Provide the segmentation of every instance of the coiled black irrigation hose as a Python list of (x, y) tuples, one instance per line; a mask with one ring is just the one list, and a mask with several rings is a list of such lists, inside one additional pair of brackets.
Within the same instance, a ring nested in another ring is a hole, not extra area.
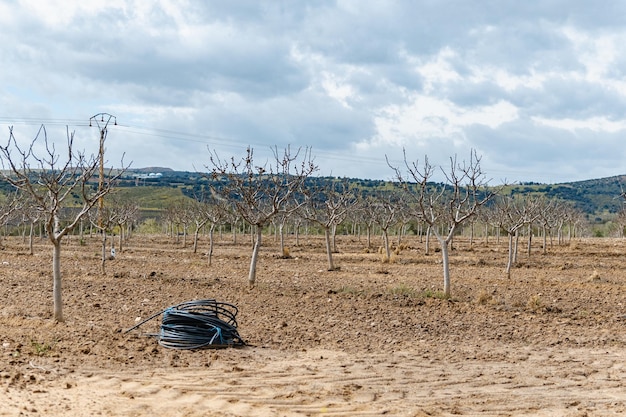
[(238, 311), (237, 307), (231, 304), (217, 301), (213, 299), (208, 299), (184, 302), (161, 311), (125, 331), (126, 334), (158, 316), (163, 315), (160, 333), (146, 335), (158, 337), (158, 343), (166, 348), (190, 350), (194, 349), (221, 348), (243, 346), (247, 343), (238, 335), (236, 317)]

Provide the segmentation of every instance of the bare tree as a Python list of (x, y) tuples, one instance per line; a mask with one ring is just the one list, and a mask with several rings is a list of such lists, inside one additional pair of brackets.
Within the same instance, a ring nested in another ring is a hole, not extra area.
[(616, 217), (616, 221), (618, 225), (618, 237), (622, 238), (626, 237), (624, 232), (626, 228), (626, 207), (622, 206)]
[[(480, 166), (480, 158), (472, 150), (469, 162), (458, 163), (456, 157), (450, 159), (450, 166), (448, 170), (441, 169), (446, 181), (439, 185), (432, 183), (435, 167), (431, 165), (426, 156), (422, 167), (416, 162), (409, 163), (405, 152), (404, 163), (407, 171), (405, 175), (399, 168), (389, 165), (394, 171), (407, 196), (408, 206), (413, 207), (415, 216), (427, 224), (436, 237), (441, 247), (444, 281), (444, 297), (451, 297), (449, 261), (449, 245), (458, 226), (471, 217), (476, 215), (479, 208), (491, 200), (498, 190), (487, 188), (487, 182)], [(442, 226), (440, 232), (438, 226)]]
[(399, 198), (392, 193), (376, 193), (367, 197), (367, 202), (366, 204), (368, 216), (380, 229), (382, 234), (383, 244), (385, 251), (385, 260), (390, 262), (391, 256), (391, 250), (389, 238), (389, 230), (397, 221), (399, 205)]
[[(623, 204), (617, 216), (617, 220), (619, 227), (619, 237), (623, 238), (625, 236), (624, 231), (626, 227), (626, 203), (624, 204)], [(626, 192), (623, 186), (620, 182), (620, 197), (626, 201)]]
[(491, 222), (495, 226), (506, 232), (508, 236), (508, 256), (507, 265), (505, 271), (507, 278), (510, 278), (512, 265), (516, 262), (517, 244), (517, 237), (520, 229), (525, 225), (530, 224), (538, 218), (540, 212), (541, 198), (524, 197), (498, 196), (494, 201), (495, 203), (492, 208)]
[[(287, 204), (301, 188), (304, 181), (309, 176), (317, 169), (312, 160), (309, 149), (299, 149), (293, 156), (288, 146), (281, 155), (276, 148), (273, 149), (274, 159), (273, 164), (255, 165), (252, 148), (248, 148), (246, 156), (239, 160), (233, 158), (229, 161), (224, 161), (214, 152), (210, 152), (211, 167), (207, 167), (211, 172), (214, 192), (232, 203), (235, 209), (245, 221), (255, 229), (255, 237), (248, 279), (250, 287), (254, 287), (256, 280), (256, 268), (259, 250), (262, 243), (262, 230), (277, 214), (286, 210)], [(299, 207), (293, 204), (289, 210), (295, 210)]]
[(372, 230), (375, 224), (374, 219), (375, 203), (374, 205), (375, 200), (372, 196), (366, 195), (360, 195), (359, 198), (356, 209), (351, 212), (361, 220), (365, 226), (366, 230), (366, 235), (367, 249), (369, 250), (371, 247), (371, 238)]
[(550, 238), (552, 241), (552, 228), (556, 226), (558, 222), (558, 217), (562, 203), (561, 200), (543, 198), (539, 200), (538, 212), (536, 221), (541, 228), (541, 232), (543, 241), (542, 246), (542, 253), (547, 254), (547, 244), (548, 234), (550, 234)]
[(331, 242), (331, 234), (334, 228), (344, 220), (349, 209), (355, 205), (356, 199), (349, 186), (348, 181), (344, 179), (339, 181), (328, 181), (321, 185), (309, 183), (304, 190), (304, 199), (305, 203), (300, 208), (299, 213), (302, 218), (318, 225), (324, 230), (328, 264), (328, 270), (331, 271), (337, 270), (334, 263), (332, 254), (334, 250), (334, 246)]
[[(10, 220), (14, 213), (23, 209), (25, 205), (24, 199), (22, 195), (18, 189), (8, 195), (4, 195), (0, 194), (0, 226), (4, 227)], [(0, 234), (0, 248), (3, 246), (2, 241), (2, 237)]]
[[(121, 176), (125, 169), (119, 170), (114, 176), (110, 171), (107, 183), (95, 190), (89, 183), (98, 167), (100, 157), (86, 157), (84, 153), (76, 151), (73, 146), (74, 134), (67, 129), (67, 140), (66, 159), (62, 160), (55, 147), (48, 139), (45, 127), (41, 126), (33, 141), (24, 149), (19, 146), (10, 126), (8, 143), (0, 148), (0, 158), (3, 170), (1, 174), (4, 179), (31, 198), (36, 209), (43, 214), (46, 233), (53, 247), (52, 265), (53, 277), (53, 318), (60, 323), (64, 320), (63, 316), (61, 268), (61, 242), (64, 236), (70, 233), (91, 208), (105, 195), (109, 193), (115, 180)], [(80, 209), (62, 227), (59, 218), (59, 214), (65, 200), (73, 193), (79, 194), (82, 202)], [(38, 156), (35, 151), (35, 143), (39, 140), (43, 140), (45, 149), (44, 156)]]
[(279, 256), (285, 259), (291, 258), (288, 249), (285, 244), (285, 226), (288, 220), (293, 216), (293, 212), (287, 206), (285, 210), (280, 212), (272, 219), (271, 223), (273, 224), (274, 228), (275, 238), (278, 234), (279, 242)]
[(182, 197), (170, 205), (167, 210), (170, 213), (173, 223), (176, 227), (176, 239), (175, 241), (178, 245), (179, 239), (179, 231), (178, 227), (182, 226), (183, 239), (182, 244), (183, 249), (187, 246), (187, 237), (189, 228), (194, 219), (194, 207), (193, 200)]
[(119, 212), (109, 205), (104, 205), (101, 207), (97, 206), (88, 211), (88, 215), (91, 225), (97, 229), (101, 235), (101, 271), (102, 275), (106, 275), (106, 269), (105, 265), (107, 259), (113, 259), (115, 251), (113, 241), (111, 239), (111, 255), (107, 256), (107, 242), (108, 232), (112, 231), (113, 227), (117, 225)]
[[(174, 208), (174, 206), (170, 204), (170, 205), (166, 206), (162, 213), (161, 218), (164, 223), (165, 234), (170, 236), (170, 238), (174, 236), (175, 228), (175, 222), (176, 214)], [(175, 242), (178, 243), (178, 240)]]
[(205, 213), (205, 208), (206, 202), (198, 199), (194, 199), (190, 204), (189, 211), (189, 215), (190, 219), (194, 222), (195, 227), (194, 231), (193, 246), (193, 253), (197, 253), (198, 244), (200, 231), (209, 221), (209, 217)]
[(34, 254), (34, 233), (35, 225), (42, 219), (42, 214), (32, 202), (26, 201), (20, 211), (22, 215), (23, 221), (25, 224), (28, 223), (29, 229), (29, 238), (28, 240), (29, 254), (32, 255)]
[(584, 222), (584, 217), (578, 209), (573, 206), (572, 201), (562, 205), (562, 212), (560, 218), (563, 220), (559, 222), (558, 231), (560, 244), (564, 243), (563, 229), (567, 224), (567, 244), (571, 243), (572, 237), (576, 235), (576, 230), (580, 224)]
[(193, 201), (191, 209), (191, 216), (195, 224), (193, 252), (197, 253), (199, 231), (208, 224), (209, 226), (209, 247), (207, 256), (209, 267), (212, 262), (212, 256), (214, 245), (214, 240), (213, 236), (216, 225), (224, 219), (229, 209), (228, 202), (220, 200), (213, 196), (199, 198)]
[(413, 218), (405, 201), (401, 198), (403, 194), (395, 193), (396, 197), (394, 202), (396, 207), (397, 229), (397, 246), (400, 247), (402, 243), (402, 239), (405, 237), (410, 223)]
[(237, 243), (237, 231), (239, 222), (242, 218), (240, 213), (238, 213), (233, 204), (225, 200), (220, 203), (224, 210), (222, 214), (226, 223), (230, 225), (230, 229), (232, 236), (232, 241), (235, 246)]
[(115, 223), (119, 231), (118, 245), (117, 249), (120, 254), (123, 250), (123, 244), (130, 235), (131, 227), (137, 219), (140, 207), (136, 202), (123, 200), (116, 195), (110, 202), (110, 209), (115, 212)]
[(209, 200), (204, 202), (204, 209), (205, 215), (208, 219), (209, 223), (209, 247), (207, 253), (207, 257), (208, 265), (211, 266), (212, 262), (212, 257), (214, 249), (214, 231), (216, 226), (226, 218), (232, 212), (232, 205), (227, 201), (218, 199), (213, 196)]

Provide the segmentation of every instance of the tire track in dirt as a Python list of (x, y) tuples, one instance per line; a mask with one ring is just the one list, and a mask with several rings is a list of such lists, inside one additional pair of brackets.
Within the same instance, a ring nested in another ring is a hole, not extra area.
[(0, 415), (44, 415), (69, 417), (82, 415), (133, 416), (165, 415), (172, 416), (374, 416), (470, 415), (493, 416), (518, 415), (608, 416), (626, 413), (626, 358), (624, 352), (535, 350), (529, 348), (515, 359), (506, 361), (481, 361), (473, 359), (446, 360), (416, 356), (413, 352), (353, 355), (332, 351), (286, 352), (255, 348), (228, 352), (205, 368), (162, 367), (146, 371), (105, 372), (70, 374), (35, 391), (8, 389), (0, 396), (17, 406)]

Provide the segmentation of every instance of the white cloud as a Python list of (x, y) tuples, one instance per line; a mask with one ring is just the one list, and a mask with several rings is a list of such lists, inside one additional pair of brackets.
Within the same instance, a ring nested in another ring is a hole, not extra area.
[(614, 133), (626, 130), (626, 120), (617, 120), (619, 121), (610, 120), (605, 117), (593, 117), (586, 119), (552, 119), (540, 117), (533, 117), (532, 120), (538, 124), (568, 131), (574, 133), (581, 130), (588, 130), (598, 132)]
[(573, 47), (576, 51), (580, 61), (586, 67), (586, 75), (588, 79), (595, 81), (599, 81), (603, 80), (610, 68), (614, 63), (617, 53), (615, 43), (618, 39), (613, 35), (608, 36), (606, 35), (591, 34), (585, 33), (570, 27), (565, 27), (562, 32), (572, 43)]
[(585, 69), (584, 73), (577, 74), (578, 78), (598, 85), (598, 87), (616, 91), (620, 94), (626, 96), (626, 81), (623, 77), (622, 67), (626, 52), (626, 30), (612, 31), (608, 33), (603, 32), (597, 33), (589, 33), (569, 26), (563, 28), (562, 32), (571, 43), (578, 59)]
[(344, 80), (343, 80), (331, 73), (325, 72), (322, 76), (322, 86), (328, 95), (339, 102), (343, 106), (347, 108), (351, 108), (350, 101), (358, 98), (354, 88)]
[(411, 103), (405, 106), (389, 106), (380, 110), (375, 118), (376, 133), (372, 139), (360, 142), (358, 146), (364, 149), (374, 146), (383, 146), (387, 145), (404, 146), (419, 144), (423, 145), (433, 138), (456, 138), (463, 137), (465, 129), (473, 125), (482, 125), (494, 129), (505, 123), (516, 120), (518, 116), (518, 109), (510, 103), (501, 100), (493, 105), (479, 106), (472, 108), (463, 108), (447, 100), (429, 96), (420, 95), (412, 98)]
[[(102, 110), (116, 114), (120, 123), (130, 127), (109, 143), (111, 155), (122, 152), (115, 143), (133, 144), (126, 156), (139, 166), (167, 158), (163, 163), (183, 170), (205, 141), (227, 153), (236, 145), (266, 147), (288, 143), (313, 146), (325, 173), (389, 178), (383, 154), (403, 148), (421, 154), (450, 154), (478, 147), (485, 161), (498, 161), (498, 166), (522, 177), (508, 179), (524, 181), (537, 180), (523, 175), (562, 172), (579, 178), (548, 178), (556, 180), (585, 179), (586, 172), (574, 172), (562, 162), (583, 164), (598, 149), (613, 149), (626, 126), (622, 110), (626, 105), (626, 32), (620, 19), (626, 8), (618, 2), (606, 8), (578, 0), (570, 1), (567, 8), (548, 2), (540, 6), (505, 0), (490, 8), (457, 0), (435, 2), (398, 0), (381, 5), (358, 1), (298, 2), (287, 5), (275, 1), (235, 2), (172, 0), (50, 1), (23, 0), (0, 3), (1, 45), (0, 124), (27, 117), (39, 121), (83, 120)], [(607, 176), (626, 173), (622, 157), (594, 165)], [(543, 159), (528, 156), (545, 154), (545, 143), (553, 143), (558, 152), (549, 152)], [(577, 149), (566, 145), (575, 137)], [(530, 159), (537, 165), (527, 170)]]
[(515, 75), (503, 69), (495, 68), (486, 68), (483, 73), (483, 77), (487, 78), (488, 73), (493, 78), (497, 85), (501, 87), (508, 92), (512, 92), (520, 88), (540, 89), (543, 87), (544, 83), (549, 76), (549, 74), (539, 74), (532, 68), (529, 75)]
[(424, 78), (425, 86), (425, 93), (432, 93), (439, 85), (446, 84), (451, 82), (460, 81), (462, 77), (455, 71), (449, 61), (456, 57), (456, 53), (449, 47), (445, 47), (434, 57), (433, 57), (426, 62), (417, 66), (416, 71)]
[(97, 18), (99, 14), (108, 9), (118, 8), (125, 9), (127, 1), (121, 0), (112, 0), (104, 2), (97, 2), (69, 0), (49, 0), (45, 1), (33, 0), (19, 0), (19, 4), (24, 10), (25, 14), (35, 17), (39, 21), (46, 26), (54, 29), (61, 30), (79, 15), (82, 18)]

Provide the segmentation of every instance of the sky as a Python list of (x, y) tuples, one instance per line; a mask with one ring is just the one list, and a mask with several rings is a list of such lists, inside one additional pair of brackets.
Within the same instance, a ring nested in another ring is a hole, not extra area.
[(250, 0), (228, 1), (204, 0), (109, 0), (105, 2), (64, 0), (0, 0), (0, 144), (7, 144), (10, 126), (20, 146), (41, 146), (40, 126), (44, 124), (49, 141), (62, 144), (73, 133), (74, 147), (97, 155), (101, 128), (106, 126), (105, 155), (106, 166), (139, 168), (157, 166), (178, 170), (207, 172), (211, 168), (210, 155), (240, 160), (251, 146), (257, 166), (273, 162), (273, 150), (310, 150), (318, 169), (315, 175), (388, 180), (396, 178), (392, 167), (403, 169), (406, 163), (421, 166), (424, 160), (449, 172), (450, 160), (469, 161), (473, 151), (480, 159), (480, 166), (489, 184), (522, 182), (561, 183), (626, 174), (626, 25), (626, 1), (541, 0), (535, 1), (399, 0), (373, 1), (355, 0)]

